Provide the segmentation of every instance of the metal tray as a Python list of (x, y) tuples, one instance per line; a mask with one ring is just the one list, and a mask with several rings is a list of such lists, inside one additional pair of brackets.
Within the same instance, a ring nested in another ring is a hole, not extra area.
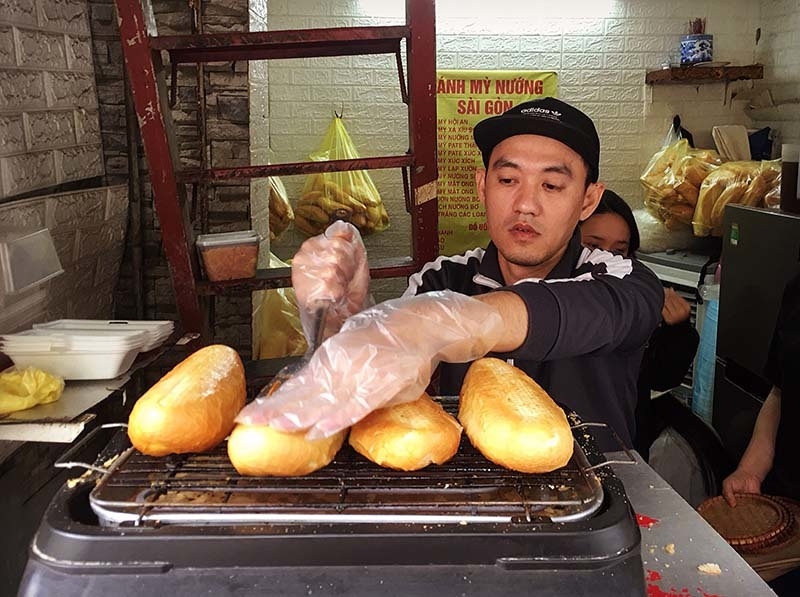
[[(576, 445), (569, 464), (548, 474), (527, 474), (511, 471), (487, 461), (464, 436), (457, 454), (450, 462), (411, 473), (384, 469), (367, 460), (345, 444), (330, 466), (303, 477), (246, 477), (238, 474), (228, 459), (225, 442), (211, 452), (157, 458), (145, 456), (127, 444), (117, 458), (110, 464), (90, 494), (90, 504), (102, 525), (232, 525), (274, 523), (310, 523), (497, 524), (556, 523), (582, 520), (594, 514), (603, 504), (604, 489), (594, 470), (604, 461), (577, 415), (569, 413)], [(447, 411), (457, 410), (457, 398), (440, 398)], [(590, 464), (587, 454), (598, 464)]]

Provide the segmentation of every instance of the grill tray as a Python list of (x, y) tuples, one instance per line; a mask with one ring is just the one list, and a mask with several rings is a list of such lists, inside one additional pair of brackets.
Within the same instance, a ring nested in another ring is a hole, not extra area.
[[(527, 524), (538, 522), (571, 522), (589, 517), (603, 505), (603, 487), (588, 461), (603, 462), (590, 434), (574, 428), (575, 450), (567, 466), (547, 474), (525, 474), (511, 471), (487, 461), (463, 435), (457, 455), (446, 464), (410, 473), (381, 468), (358, 454), (346, 443), (330, 465), (312, 474), (300, 477), (245, 477), (238, 474), (229, 461), (224, 443), (211, 452), (156, 458), (143, 455), (128, 444), (90, 494), (90, 504), (103, 526), (185, 524), (236, 525), (270, 523), (334, 523)], [(441, 402), (450, 413), (457, 411), (457, 397), (442, 397)], [(582, 423), (575, 413), (567, 413), (573, 426)]]

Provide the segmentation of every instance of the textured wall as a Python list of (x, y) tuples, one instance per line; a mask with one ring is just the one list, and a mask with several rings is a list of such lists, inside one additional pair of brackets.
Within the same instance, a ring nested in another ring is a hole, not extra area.
[(128, 214), (127, 185), (117, 185), (37, 197), (0, 205), (0, 221), (4, 226), (31, 231), (49, 228), (64, 273), (39, 286), (23, 292), (5, 296), (0, 293), (0, 333), (25, 329), (35, 322), (64, 318), (108, 319), (114, 317), (112, 300), (122, 257)]
[(92, 54), (85, 0), (2, 0), (0, 12), (0, 199), (64, 183), (102, 175), (103, 167), (98, 120), (97, 100), (92, 73)]
[(783, 142), (800, 143), (800, 7), (795, 0), (762, 0), (760, 25), (762, 29), (762, 39), (758, 46), (757, 59), (765, 65), (765, 81), (758, 84), (759, 89), (769, 89), (777, 106), (773, 107), (747, 111), (757, 127), (769, 126), (778, 131)]

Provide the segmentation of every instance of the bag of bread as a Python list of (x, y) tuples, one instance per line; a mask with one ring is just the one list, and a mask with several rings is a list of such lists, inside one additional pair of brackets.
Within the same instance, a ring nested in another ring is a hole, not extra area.
[[(254, 306), (252, 318), (252, 353), (254, 359), (268, 359), (303, 355), (307, 348), (307, 342), (304, 335), (294, 289), (289, 288), (270, 289), (255, 294)], [(271, 253), (269, 254), (269, 268), (288, 267), (290, 266)]]
[(741, 161), (727, 162), (706, 177), (702, 184), (692, 224), (695, 236), (722, 236), (722, 218), (725, 206), (729, 204), (739, 204), (756, 207), (761, 207), (771, 204), (780, 186), (780, 160), (768, 161)]
[(691, 148), (687, 139), (681, 139), (663, 148), (652, 157), (640, 179), (645, 189), (645, 205), (651, 213), (664, 223), (667, 230), (677, 230), (691, 226), (702, 180), (722, 162), (720, 156), (713, 150)]
[(268, 201), (269, 233), (271, 241), (279, 237), (287, 229), (294, 219), (294, 215), (293, 210), (289, 201), (287, 192), (283, 183), (279, 177), (273, 176), (269, 178), (269, 197)]
[[(311, 173), (306, 179), (301, 195), (295, 207), (295, 228), (309, 236), (314, 236), (322, 233), (336, 216), (352, 223), (364, 235), (384, 230), (389, 226), (389, 218), (379, 193), (367, 171), (363, 170)], [(359, 155), (339, 115), (335, 115), (317, 152), (310, 154), (309, 158), (314, 161), (357, 159)]]

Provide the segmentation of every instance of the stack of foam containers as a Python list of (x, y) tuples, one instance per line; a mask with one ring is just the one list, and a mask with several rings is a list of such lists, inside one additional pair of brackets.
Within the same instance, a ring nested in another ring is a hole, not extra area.
[(35, 367), (68, 380), (91, 380), (112, 379), (126, 372), (140, 353), (149, 351), (161, 345), (172, 333), (173, 321), (128, 321), (63, 319), (34, 325), (32, 329), (20, 333), (0, 335), (0, 350), (8, 356), (17, 368)]

